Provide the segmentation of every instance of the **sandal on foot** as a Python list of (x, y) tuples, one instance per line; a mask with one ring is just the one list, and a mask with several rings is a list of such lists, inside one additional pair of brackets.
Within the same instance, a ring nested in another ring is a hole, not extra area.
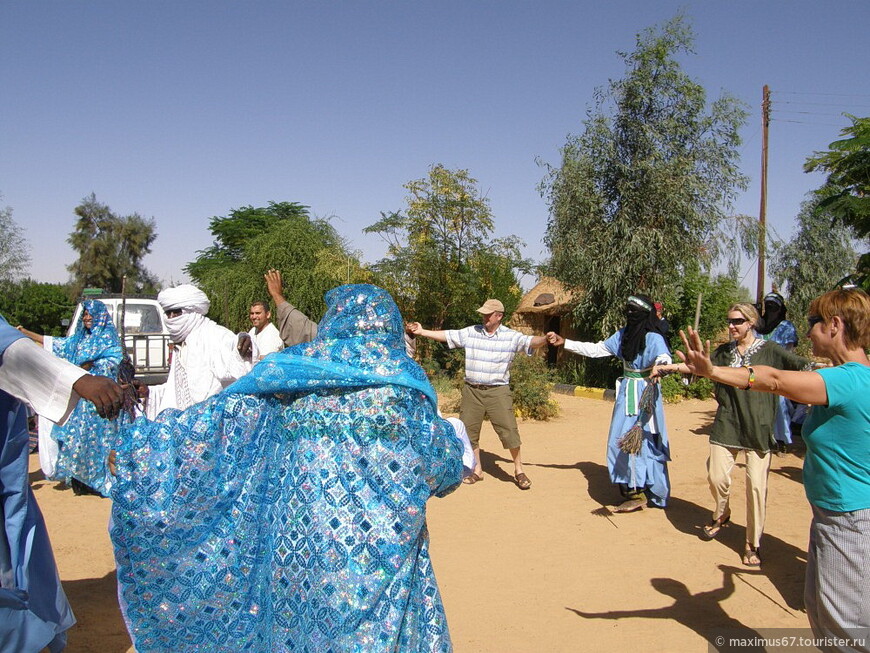
[(730, 512), (729, 514), (720, 516), (718, 519), (711, 520), (710, 524), (704, 525), (703, 530), (703, 537), (708, 540), (715, 539), (718, 535), (722, 528), (726, 527), (730, 520)]
[(640, 498), (633, 498), (635, 499), (630, 499), (617, 506), (613, 510), (614, 513), (627, 513), (642, 510), (646, 504), (646, 499)]
[(523, 473), (520, 473), (515, 476), (515, 481), (518, 487), (522, 490), (528, 490), (531, 486), (531, 482), (527, 475)]
[(757, 568), (761, 566), (760, 548), (755, 548), (747, 545), (742, 558), (743, 565), (745, 566)]
[(463, 479), (463, 484), (474, 484), (484, 480), (484, 477), (474, 472), (473, 471), (470, 475)]

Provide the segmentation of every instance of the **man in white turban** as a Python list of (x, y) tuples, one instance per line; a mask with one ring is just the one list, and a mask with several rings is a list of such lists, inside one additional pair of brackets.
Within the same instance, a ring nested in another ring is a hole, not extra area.
[(171, 340), (175, 346), (168, 378), (165, 384), (150, 387), (146, 407), (146, 414), (151, 420), (165, 408), (184, 409), (215, 394), (251, 370), (250, 351), (244, 359), (239, 350), (239, 339), (237, 335), (206, 317), (210, 304), (208, 297), (198, 288), (188, 283), (161, 291), (158, 296), (158, 301), (165, 313)]

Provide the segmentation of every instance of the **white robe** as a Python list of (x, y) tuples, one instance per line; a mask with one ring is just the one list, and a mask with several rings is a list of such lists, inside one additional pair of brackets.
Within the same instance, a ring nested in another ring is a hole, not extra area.
[(252, 328), (249, 333), (256, 346), (256, 353), (255, 360), (260, 360), (267, 355), (284, 349), (285, 345), (281, 338), (278, 330), (273, 323), (269, 322), (260, 333), (256, 333), (256, 328)]
[[(47, 417), (38, 413), (37, 429), (38, 433), (38, 455), (41, 469), (46, 477), (50, 478), (54, 477), (56, 469), (56, 465), (59, 455), (59, 447), (58, 443), (51, 435), (54, 423)], [(44, 336), (43, 349), (54, 357), (53, 350), (53, 336)]]
[(88, 372), (72, 364), (50, 354), (28, 339), (20, 339), (9, 345), (3, 354), (0, 369), (0, 387), (8, 393), (30, 405), (35, 412), (62, 426), (78, 402), (79, 396), (72, 388), (73, 384)]
[[(165, 408), (184, 409), (217, 393), (251, 371), (251, 363), (243, 360), (237, 350), (238, 336), (210, 319), (206, 319), (188, 335), (183, 343), (176, 345), (172, 358), (168, 379), (165, 384), (150, 387), (146, 410), (146, 417), (153, 419)], [(187, 380), (187, 398), (181, 385), (184, 375)]]

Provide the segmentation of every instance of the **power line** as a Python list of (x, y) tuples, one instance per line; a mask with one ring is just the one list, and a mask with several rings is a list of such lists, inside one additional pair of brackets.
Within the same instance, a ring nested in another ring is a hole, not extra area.
[(777, 91), (773, 92), (777, 94), (790, 95), (804, 95), (817, 96), (840, 97), (849, 97), (870, 98), (870, 94), (840, 94), (834, 93), (812, 92)]
[(864, 108), (862, 109), (870, 108), (870, 105), (858, 104), (849, 104), (845, 105), (841, 103), (824, 103), (800, 101), (797, 102), (793, 101), (781, 100), (776, 102), (779, 104), (797, 105), (812, 106), (835, 107), (841, 107)]
[(792, 110), (786, 109), (784, 110), (775, 110), (776, 113), (812, 115), (825, 116), (843, 117), (841, 113), (832, 113), (813, 111), (808, 111)]
[(844, 126), (841, 124), (837, 124), (814, 122), (810, 122), (793, 120), (783, 119), (779, 119), (771, 117), (771, 121), (782, 122), (814, 126), (827, 126), (841, 128)]

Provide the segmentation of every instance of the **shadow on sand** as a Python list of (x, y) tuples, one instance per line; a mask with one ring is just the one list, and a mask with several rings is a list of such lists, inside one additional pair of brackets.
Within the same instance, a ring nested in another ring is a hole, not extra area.
[[(587, 612), (568, 607), (565, 609), (585, 619), (610, 619), (615, 620), (627, 618), (663, 619), (675, 621), (694, 631), (704, 639), (708, 640), (717, 633), (728, 631), (729, 635), (747, 638), (758, 636), (757, 631), (747, 628), (740, 622), (729, 616), (720, 604), (733, 594), (735, 589), (735, 576), (742, 576), (747, 571), (724, 565), (718, 565), (723, 573), (722, 587), (713, 590), (691, 594), (685, 584), (680, 581), (669, 578), (651, 578), (650, 583), (661, 594), (671, 597), (674, 601), (671, 605), (660, 608), (598, 612)], [(744, 647), (740, 650), (753, 651), (763, 651), (763, 648)]]
[(124, 653), (130, 649), (132, 645), (119, 608), (116, 573), (112, 571), (101, 578), (92, 578), (63, 582), (63, 587), (78, 622), (68, 633), (68, 644), (63, 653)]

